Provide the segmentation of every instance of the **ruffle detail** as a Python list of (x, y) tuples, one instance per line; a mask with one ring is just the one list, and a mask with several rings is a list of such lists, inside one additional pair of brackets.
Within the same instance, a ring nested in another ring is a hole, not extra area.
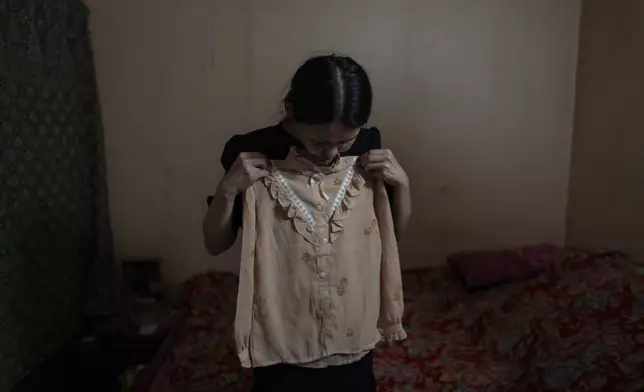
[(287, 196), (283, 188), (274, 176), (269, 176), (264, 178), (264, 184), (267, 188), (271, 198), (279, 204), (285, 212), (287, 218), (292, 221), (293, 229), (306, 240), (312, 244), (317, 245), (313, 237), (313, 231), (307, 221), (302, 210)]
[(366, 182), (364, 178), (359, 173), (355, 172), (350, 182), (340, 206), (336, 209), (331, 218), (330, 225), (330, 242), (334, 243), (337, 239), (344, 228), (342, 221), (350, 214), (350, 212), (356, 204), (356, 199), (359, 195), (362, 188)]
[(301, 220), (303, 220), (306, 224), (306, 221), (297, 207), (287, 196), (278, 181), (277, 181), (271, 177), (264, 177), (264, 183), (267, 188), (272, 199), (276, 201), (284, 210), (288, 218), (292, 220), (299, 216)]
[(387, 327), (382, 329), (381, 333), (382, 335), (382, 340), (388, 342), (403, 340), (407, 338), (407, 335), (402, 325), (403, 324), (398, 323)]
[[(315, 218), (308, 212), (308, 218), (306, 210), (302, 205), (298, 206), (296, 200), (288, 196), (286, 186), (281, 184), (277, 177), (277, 172), (272, 175), (265, 177), (263, 181), (272, 199), (276, 201), (282, 208), (285, 212), (287, 218), (291, 220), (293, 225), (294, 230), (309, 242), (315, 245), (321, 245), (324, 239), (319, 234), (315, 233), (312, 224), (315, 225), (315, 221), (310, 221)], [(356, 199), (359, 195), (362, 188), (366, 182), (362, 175), (354, 172), (349, 182), (341, 202), (332, 215), (329, 222), (329, 235), (328, 242), (335, 243), (344, 228), (342, 221), (349, 215), (351, 210), (357, 203)]]

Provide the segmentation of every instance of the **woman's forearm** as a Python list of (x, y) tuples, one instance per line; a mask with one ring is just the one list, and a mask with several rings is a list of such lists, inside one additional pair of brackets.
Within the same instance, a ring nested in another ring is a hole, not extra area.
[(392, 212), (396, 237), (399, 240), (401, 240), (411, 216), (412, 209), (410, 195), (410, 188), (408, 183), (402, 183), (397, 185), (394, 189), (392, 208)]
[(233, 229), (232, 220), (235, 196), (231, 195), (227, 195), (218, 191), (214, 196), (209, 207), (209, 210), (203, 221), (203, 232), (205, 245), (209, 253), (216, 256), (228, 250), (234, 243), (238, 233)]

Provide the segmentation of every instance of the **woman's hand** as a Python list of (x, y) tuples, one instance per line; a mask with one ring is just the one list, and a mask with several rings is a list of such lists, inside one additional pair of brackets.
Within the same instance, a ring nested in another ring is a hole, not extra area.
[(248, 153), (244, 152), (239, 155), (231, 167), (221, 180), (217, 192), (225, 196), (233, 197), (244, 191), (259, 180), (269, 175), (268, 169), (269, 167), (269, 161), (262, 153)]
[(394, 187), (402, 186), (407, 187), (409, 184), (408, 176), (395, 157), (391, 150), (387, 149), (373, 149), (361, 156), (361, 163), (366, 170), (375, 177), (383, 180), (388, 184)]
[(396, 238), (400, 240), (406, 228), (412, 213), (409, 183), (408, 176), (391, 151), (387, 149), (375, 149), (366, 153), (360, 158), (361, 162), (365, 169), (375, 177), (381, 179), (394, 188), (392, 204), (392, 214)]

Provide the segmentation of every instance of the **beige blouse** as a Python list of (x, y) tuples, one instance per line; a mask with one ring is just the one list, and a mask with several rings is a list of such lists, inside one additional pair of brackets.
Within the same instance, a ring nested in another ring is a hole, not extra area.
[(235, 337), (242, 367), (258, 367), (281, 363), (313, 365), (328, 361), (339, 363), (358, 359), (381, 340), (399, 340), (407, 338), (402, 326), (403, 298), (399, 259), (389, 201), (383, 183), (373, 179), (357, 165), (355, 157), (342, 157), (330, 168), (318, 168), (293, 149), (285, 161), (274, 161), (270, 176), (252, 186), (245, 192), (242, 253), (235, 325)]

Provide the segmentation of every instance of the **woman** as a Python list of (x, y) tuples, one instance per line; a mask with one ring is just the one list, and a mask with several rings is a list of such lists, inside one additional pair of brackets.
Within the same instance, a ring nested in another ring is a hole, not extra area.
[[(342, 156), (357, 156), (364, 170), (386, 184), (396, 238), (400, 239), (411, 215), (411, 207), (408, 177), (390, 150), (382, 149), (378, 128), (363, 128), (370, 116), (372, 104), (372, 88), (365, 70), (351, 58), (332, 55), (311, 58), (300, 67), (292, 79), (289, 91), (284, 100), (286, 118), (277, 125), (234, 137), (226, 144), (221, 160), (226, 172), (210, 202), (209, 210), (203, 222), (205, 244), (211, 255), (218, 255), (230, 248), (236, 239), (238, 230), (242, 226), (243, 192), (257, 182), (269, 175), (270, 160), (285, 160), (294, 147), (302, 155), (319, 167), (331, 166)], [(312, 364), (279, 365), (255, 368), (255, 391), (283, 390), (288, 386), (288, 390), (328, 390), (375, 391), (371, 352), (360, 355), (329, 358)]]

